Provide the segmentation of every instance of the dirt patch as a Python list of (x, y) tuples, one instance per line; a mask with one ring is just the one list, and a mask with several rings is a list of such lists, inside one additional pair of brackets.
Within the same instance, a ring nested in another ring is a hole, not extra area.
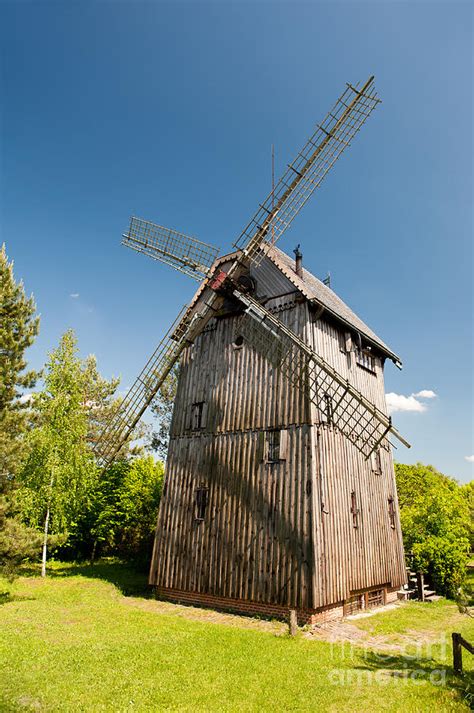
[(329, 622), (315, 627), (304, 633), (305, 637), (311, 640), (319, 640), (331, 643), (345, 644), (363, 647), (365, 649), (372, 649), (389, 653), (404, 653), (412, 649), (419, 649), (421, 645), (425, 647), (439, 642), (439, 632), (408, 630), (404, 634), (380, 635), (375, 636), (366, 631), (359, 628), (348, 619), (335, 622)]

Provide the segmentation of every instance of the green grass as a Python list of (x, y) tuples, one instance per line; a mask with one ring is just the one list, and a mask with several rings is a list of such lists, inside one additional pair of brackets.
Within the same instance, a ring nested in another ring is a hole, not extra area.
[[(107, 563), (89, 567), (55, 563), (50, 577), (43, 580), (32, 571), (11, 585), (1, 582), (0, 589), (10, 589), (0, 608), (0, 710), (5, 711), (318, 711), (427, 711), (470, 710), (461, 690), (466, 684), (450, 674), (450, 649), (429, 655), (421, 648), (416, 658), (398, 652), (390, 659), (377, 653), (377, 646), (364, 648), (307, 639), (302, 634), (294, 639), (267, 631), (196, 620), (137, 596), (145, 591), (145, 579), (123, 565)], [(443, 602), (435, 605), (410, 604), (354, 623), (372, 635), (388, 639), (400, 637), (406, 629), (437, 637), (442, 632), (461, 631), (469, 640), (474, 640), (472, 620), (457, 613), (454, 605)], [(445, 683), (439, 684), (437, 670), (445, 671)]]

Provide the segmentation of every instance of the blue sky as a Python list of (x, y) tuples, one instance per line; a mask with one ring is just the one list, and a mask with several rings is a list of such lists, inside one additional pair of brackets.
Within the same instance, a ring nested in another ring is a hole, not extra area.
[(395, 454), (400, 462), (424, 461), (463, 481), (471, 479), (474, 465), (465, 458), (473, 454), (472, 124), (473, 88), (473, 11), (471, 2), (171, 2), (0, 2), (1, 78), (1, 236), (28, 291), (34, 293), (41, 316), (41, 333), (28, 358), (39, 367), (67, 327), (76, 329), (82, 354), (96, 353), (103, 375), (120, 375), (127, 388), (196, 284), (188, 278), (119, 245), (131, 213), (148, 218), (228, 249), (270, 188), (270, 146), (275, 143), (277, 177), (348, 82), (362, 81), (373, 73), (383, 103), (280, 242), (286, 252), (301, 242), (306, 267), (321, 277), (331, 271), (333, 287), (404, 360), (403, 372), (387, 363), (386, 391), (407, 397), (426, 389), (437, 393), (434, 399), (416, 399), (426, 410), (394, 412), (395, 424), (414, 445)]

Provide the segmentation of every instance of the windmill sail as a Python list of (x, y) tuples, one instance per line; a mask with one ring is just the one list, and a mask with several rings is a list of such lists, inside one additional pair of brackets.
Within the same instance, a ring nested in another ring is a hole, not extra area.
[(366, 398), (308, 345), (259, 303), (248, 295), (244, 295), (235, 290), (234, 294), (247, 308), (238, 327), (238, 331), (256, 351), (260, 353), (285, 375), (292, 384), (304, 392), (318, 409), (320, 420), (335, 426), (368, 458), (377, 447), (382, 444), (390, 433), (409, 448), (409, 444), (392, 425), (391, 419)]
[(200, 282), (209, 274), (212, 265), (218, 253), (218, 249), (196, 239), (173, 230), (136, 217), (132, 217), (128, 231), (123, 235), (122, 244), (138, 252), (143, 253), (172, 267), (184, 273)]
[(297, 155), (275, 187), (260, 207), (234, 244), (236, 248), (240, 248), (250, 257), (257, 261), (262, 257), (262, 243), (271, 231), (272, 243), (276, 242), (288, 227), (312, 194), (321, 184), (331, 168), (349, 145), (362, 126), (380, 101), (374, 89), (374, 77), (370, 77), (361, 89), (348, 84), (346, 89), (302, 149)]

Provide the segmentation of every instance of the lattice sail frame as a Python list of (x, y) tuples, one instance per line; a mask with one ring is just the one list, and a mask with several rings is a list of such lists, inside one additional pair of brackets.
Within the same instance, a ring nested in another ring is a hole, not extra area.
[(184, 337), (187, 325), (182, 323), (182, 319), (186, 310), (186, 305), (181, 311), (137, 378), (124, 398), (118, 412), (114, 414), (105, 428), (94, 447), (95, 451), (104, 464), (111, 462), (133, 431), (144, 412), (166, 379), (187, 343)]
[(278, 240), (313, 193), (320, 185), (331, 168), (350, 143), (380, 101), (376, 95), (373, 75), (361, 89), (348, 83), (346, 89), (329, 112), (292, 163), (288, 167), (285, 173), (260, 207), (234, 244), (257, 263), (263, 257), (262, 242), (271, 230), (272, 244)]
[(200, 282), (209, 275), (210, 269), (220, 251), (215, 247), (179, 232), (133, 216), (127, 233), (123, 234), (122, 244), (136, 251), (147, 255), (168, 265)]
[(388, 447), (387, 437), (390, 433), (408, 447), (408, 443), (392, 425), (391, 419), (366, 398), (308, 345), (277, 318), (251, 297), (234, 290), (234, 295), (248, 308), (239, 321), (236, 331), (243, 336), (255, 350), (261, 354), (297, 388), (305, 394), (318, 410), (320, 421), (336, 427), (350, 440), (367, 459), (379, 446)]

